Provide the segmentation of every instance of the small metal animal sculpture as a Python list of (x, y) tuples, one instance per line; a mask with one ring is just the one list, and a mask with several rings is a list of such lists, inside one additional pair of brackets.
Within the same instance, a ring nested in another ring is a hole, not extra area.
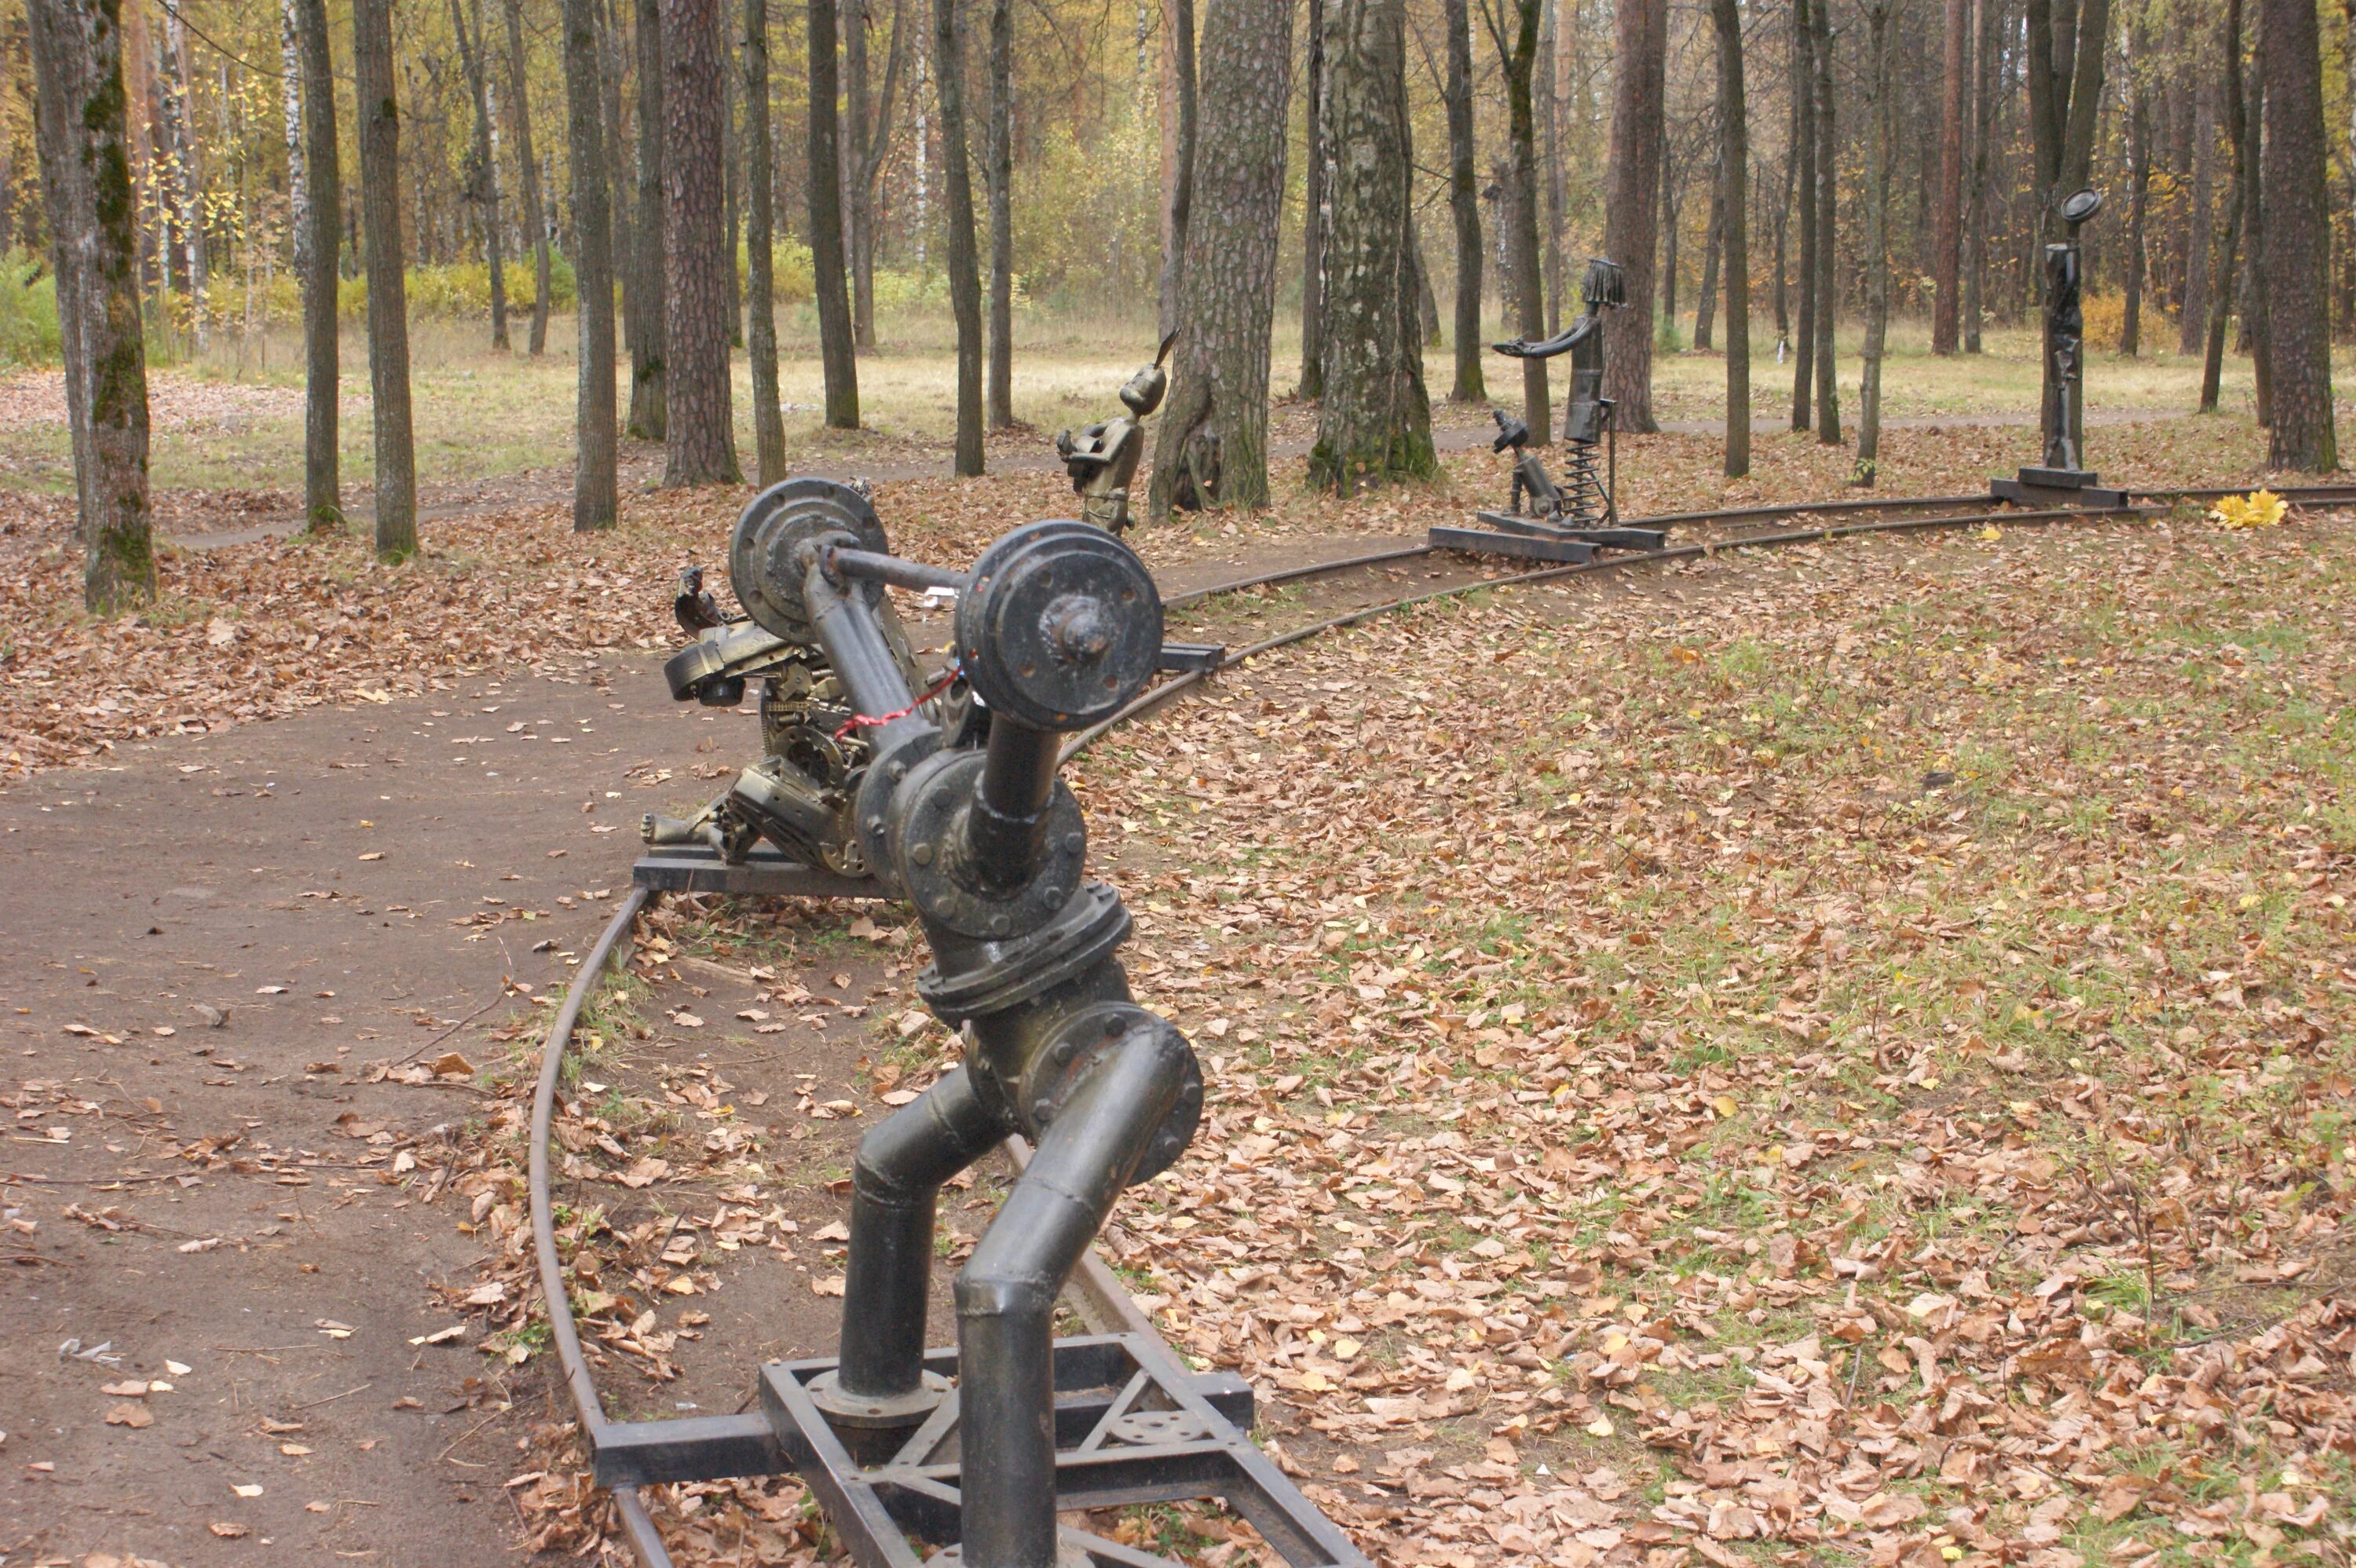
[(1055, 450), (1065, 463), (1081, 503), (1082, 517), (1119, 536), (1130, 524), (1130, 488), (1143, 452), (1143, 421), (1157, 410), (1167, 389), (1169, 378), (1162, 364), (1175, 338), (1174, 332), (1162, 341), (1154, 361), (1134, 372), (1118, 394), (1128, 413), (1090, 424), (1076, 434), (1067, 429), (1055, 437)]

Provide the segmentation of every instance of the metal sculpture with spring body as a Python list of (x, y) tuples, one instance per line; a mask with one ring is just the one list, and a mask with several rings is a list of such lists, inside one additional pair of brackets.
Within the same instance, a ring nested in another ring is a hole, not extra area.
[(1499, 430), (1492, 451), (1515, 453), (1507, 510), (1475, 515), (1488, 530), (1446, 528), (1430, 529), (1430, 543), (1456, 549), (1568, 561), (1591, 560), (1599, 548), (1659, 549), (1665, 540), (1660, 531), (1617, 527), (1614, 402), (1601, 394), (1604, 360), (1601, 311), (1625, 307), (1624, 272), (1617, 263), (1599, 258), (1590, 260), (1582, 283), (1583, 314), (1564, 333), (1537, 343), (1518, 339), (1492, 346), (1507, 357), (1547, 359), (1568, 353), (1572, 357), (1571, 397), (1565, 412), (1563, 438), (1569, 448), (1567, 482), (1558, 485), (1530, 444), (1528, 425), (1499, 410), (1492, 412)]
[[(1133, 551), (1105, 528), (1074, 520), (1033, 523), (1001, 537), (963, 574), (890, 556), (864, 498), (839, 486), (757, 498), (738, 526), (730, 576), (753, 629), (825, 673), (827, 710), (861, 740), (843, 808), (811, 828), (822, 853), (840, 823), (875, 891), (907, 901), (933, 952), (916, 988), (926, 1007), (966, 1039), (965, 1061), (865, 1136), (854, 1161), (840, 1357), (764, 1367), (761, 1417), (622, 1424), (594, 1433), (598, 1479), (608, 1486), (795, 1469), (806, 1477), (862, 1568), (916, 1568), (911, 1537), (948, 1549), (931, 1560), (990, 1568), (1145, 1568), (1164, 1560), (1058, 1524), (1058, 1510), (1223, 1496), (1293, 1563), (1365, 1568), (1365, 1560), (1250, 1443), (1248, 1386), (1186, 1370), (1148, 1332), (1055, 1340), (1057, 1296), (1123, 1189), (1166, 1170), (1191, 1143), (1205, 1088), (1195, 1053), (1175, 1027), (1134, 1001), (1118, 954), (1132, 925), (1118, 892), (1087, 874), (1087, 828), (1076, 799), (1056, 775), (1066, 737), (1110, 717), (1147, 685), (1163, 658), (1162, 600)], [(957, 1349), (927, 1350), (926, 1322), (940, 1187), (1016, 1134), (1036, 1150), (956, 1281)], [(928, 712), (883, 590), (886, 584), (955, 592), (954, 662), (967, 701)], [(727, 626), (705, 628), (672, 674), (725, 685), (746, 668)]]

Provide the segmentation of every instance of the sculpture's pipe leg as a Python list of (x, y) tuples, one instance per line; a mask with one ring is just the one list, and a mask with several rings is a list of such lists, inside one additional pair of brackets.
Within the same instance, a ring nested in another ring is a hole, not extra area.
[(863, 1136), (855, 1160), (839, 1382), (845, 1394), (884, 1400), (915, 1392), (920, 1386), (937, 1194), (940, 1184), (997, 1146), (1007, 1131), (978, 1098), (964, 1069), (958, 1069)]
[(1056, 1296), (1179, 1096), (1186, 1064), (1186, 1047), (1173, 1030), (1141, 1030), (1109, 1050), (1072, 1091), (1042, 1138), (1033, 1158), (956, 1283), (959, 1331), (959, 1447), (961, 1457), (961, 1558), (965, 1568), (1052, 1568), (1056, 1562), (1052, 1327)]

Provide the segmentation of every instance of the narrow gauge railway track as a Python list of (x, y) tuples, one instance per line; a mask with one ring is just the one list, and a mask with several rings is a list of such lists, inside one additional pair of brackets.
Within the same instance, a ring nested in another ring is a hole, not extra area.
[[(1521, 571), (1412, 594), (1344, 612), (1225, 652), (1215, 668), (1186, 671), (1153, 687), (1106, 721), (1070, 739), (1060, 760), (1068, 762), (1118, 726), (1141, 719), (1217, 673), (1294, 644), (1425, 603), (1467, 594), (1712, 557), (1723, 549), (1779, 548), (1878, 535), (1933, 531), (1995, 523), (2037, 526), (2162, 515), (2179, 506), (2249, 493), (2249, 486), (2130, 490), (2135, 504), (2117, 509), (2013, 510), (1988, 495), (1840, 500), (1702, 511), (1626, 519), (1626, 526), (1708, 530), (1706, 536), (1655, 551), (1618, 552), (1587, 561)], [(554, 1234), (548, 1150), (562, 1068), (579, 1016), (609, 966), (626, 956), (629, 931), (655, 894), (639, 885), (624, 900), (584, 961), (551, 1027), (541, 1060), (530, 1126), (528, 1183), (533, 1245), (555, 1351), (586, 1437), (609, 1424), (582, 1349)], [(1374, 571), (1440, 555), (1445, 546), (1397, 547), (1274, 571), (1170, 596), (1164, 608), (1183, 609), (1236, 594), (1355, 571)], [(1155, 1332), (1092, 1249), (1066, 1287), (1066, 1304), (1094, 1331)], [(618, 1521), (644, 1568), (675, 1568), (638, 1488), (614, 1493)], [(2279, 487), (2273, 492), (2296, 507), (2356, 506), (2356, 484)], [(1008, 1147), (1018, 1169), (1029, 1155), (1017, 1137)], [(1815, 517), (1842, 520), (1793, 526)]]

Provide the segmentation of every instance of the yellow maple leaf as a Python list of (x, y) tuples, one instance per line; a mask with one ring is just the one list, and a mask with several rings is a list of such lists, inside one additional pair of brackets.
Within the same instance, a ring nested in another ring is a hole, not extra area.
[(2209, 519), (2229, 531), (2274, 527), (2282, 522), (2288, 510), (2288, 503), (2269, 490), (2261, 488), (2245, 496), (2223, 496), (2208, 514)]

